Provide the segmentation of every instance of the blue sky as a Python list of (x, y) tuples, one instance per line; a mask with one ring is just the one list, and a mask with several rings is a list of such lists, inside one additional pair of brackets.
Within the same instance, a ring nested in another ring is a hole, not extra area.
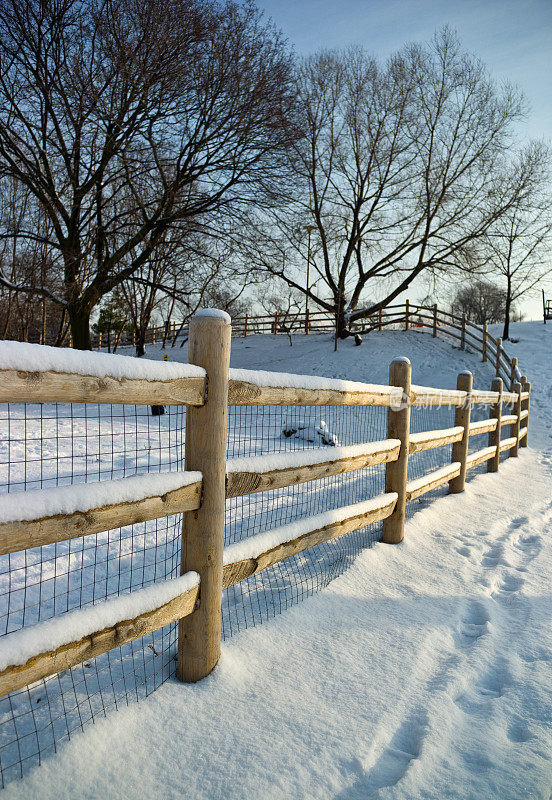
[[(259, 5), (288, 38), (298, 54), (303, 55), (324, 47), (337, 48), (360, 43), (370, 52), (384, 58), (408, 41), (423, 41), (429, 39), (435, 30), (447, 24), (456, 30), (465, 47), (484, 61), (495, 78), (513, 83), (522, 89), (531, 108), (521, 131), (529, 138), (544, 138), (552, 142), (552, 0), (432, 0), (257, 0)], [(536, 298), (522, 304), (527, 317), (538, 318), (542, 308), (540, 299)], [(545, 286), (548, 297), (552, 297), (552, 279)]]
[(421, 41), (429, 39), (435, 30), (447, 24), (457, 31), (465, 47), (483, 60), (497, 79), (508, 80), (522, 88), (532, 107), (526, 124), (528, 136), (552, 138), (552, 0), (427, 0), (263, 0), (257, 2), (284, 32), (299, 54), (305, 54), (322, 47), (342, 47), (352, 43), (364, 45), (369, 51), (384, 58), (408, 41)]

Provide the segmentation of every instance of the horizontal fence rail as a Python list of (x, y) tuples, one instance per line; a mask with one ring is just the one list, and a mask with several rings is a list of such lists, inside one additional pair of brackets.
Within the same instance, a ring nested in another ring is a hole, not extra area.
[[(37, 504), (43, 507), (46, 497), (55, 508), (57, 498), (59, 507), (75, 506), (76, 510), (71, 512), (56, 511), (33, 518), (29, 512), (21, 519), (21, 503), (16, 493), (6, 495), (0, 498), (2, 517), (0, 524), (0, 555), (21, 551), (32, 547), (43, 546), (101, 532), (112, 529), (167, 516), (174, 513), (198, 509), (201, 503), (202, 481), (201, 472), (178, 472), (162, 476), (165, 490), (153, 495), (147, 485), (152, 483), (150, 476), (122, 478), (111, 482), (116, 493), (132, 495), (132, 499), (100, 506), (103, 484), (76, 484), (60, 488), (33, 490), (26, 493), (26, 501), (31, 509)], [(175, 477), (178, 486), (168, 490), (167, 484), (175, 484)]]
[[(191, 614), (196, 607), (199, 591), (199, 575), (188, 572), (181, 580), (170, 581), (169, 594), (177, 594), (166, 602), (128, 617), (128, 597), (105, 601), (101, 610), (104, 618), (114, 614), (119, 617), (111, 624), (103, 626), (100, 622), (93, 631), (75, 640), (64, 634), (76, 622), (85, 627), (93, 616), (88, 608), (70, 613), (71, 619), (60, 617), (49, 620), (34, 628), (23, 629), (7, 636), (0, 658), (2, 666), (8, 660), (8, 665), (0, 669), (0, 697), (29, 684), (79, 664)], [(31, 645), (36, 650), (41, 641), (56, 641), (56, 634), (58, 639), (70, 638), (57, 646), (36, 652), (21, 664), (15, 663), (19, 654)], [(149, 595), (153, 595), (151, 587), (132, 593), (132, 604), (136, 609), (140, 609), (141, 601), (146, 600), (146, 606), (151, 603)], [(37, 641), (27, 642), (25, 634), (30, 632)], [(163, 594), (155, 585), (155, 595)], [(11, 652), (15, 653), (10, 664)]]
[(206, 385), (205, 377), (190, 377), (168, 380), (148, 380), (128, 378), (118, 378), (107, 375), (100, 377), (50, 371), (41, 372), (37, 371), (27, 372), (20, 370), (0, 370), (0, 402), (13, 402), (14, 397), (19, 402), (29, 402), (52, 403), (59, 402), (80, 403), (125, 404), (139, 405), (153, 402), (152, 397), (157, 404), (201, 406), (204, 402)]
[(271, 456), (268, 468), (266, 466), (266, 460), (263, 456), (244, 459), (232, 459), (227, 462), (226, 498), (235, 497), (253, 493), (277, 489), (365, 468), (371, 466), (392, 462), (398, 458), (401, 442), (397, 440), (383, 440), (383, 441), (349, 447), (336, 448), (330, 458), (327, 448)]
[[(375, 522), (383, 520), (392, 514), (396, 504), (397, 493), (386, 493), (365, 503), (340, 509), (339, 513), (331, 512), (302, 520), (302, 524), (294, 523), (272, 531), (269, 535), (261, 534), (247, 542), (247, 549), (255, 554), (243, 556), (243, 542), (226, 549), (224, 559), (223, 584), (225, 588), (255, 574), (284, 559), (336, 537), (341, 536)], [(297, 533), (298, 528), (307, 528), (306, 532)], [(276, 538), (277, 544), (269, 546)]]
[[(487, 358), (495, 346), (497, 372), (508, 371), (507, 392), (499, 375), (489, 389), (474, 389), (470, 372), (459, 375), (456, 390), (411, 385), (411, 366), (406, 358), (391, 363), (389, 386), (276, 373), (228, 369), (231, 330), (228, 318), (221, 314), (196, 316), (190, 327), (190, 365), (171, 365), (174, 373), (160, 381), (160, 363), (95, 353), (95, 361), (81, 366), (82, 374), (66, 371), (64, 350), (56, 356), (37, 345), (0, 344), (0, 401), (9, 403), (162, 404), (187, 406), (184, 470), (143, 475), (0, 495), (0, 556), (182, 513), (183, 517), (181, 576), (65, 613), (0, 637), (0, 697), (178, 621), (178, 677), (189, 682), (201, 679), (216, 665), (220, 652), (222, 591), (288, 558), (376, 522), (383, 522), (383, 542), (399, 543), (404, 535), (406, 504), (447, 483), (451, 492), (463, 491), (466, 472), (486, 462), (488, 472), (497, 472), (502, 454), (518, 455), (518, 447), (527, 445), (531, 385), (521, 377), (514, 358), (508, 362), (499, 344), (483, 328), (480, 339)], [(387, 438), (348, 446), (330, 446), (241, 458), (226, 457), (228, 406), (338, 406), (387, 408)], [(225, 500), (274, 491), (381, 466), (385, 471), (385, 492), (360, 502), (310, 515), (223, 547)], [(411, 432), (411, 408), (454, 408), (454, 426)], [(451, 462), (420, 477), (408, 477), (409, 456), (451, 445)], [(421, 326), (425, 318), (434, 331), (446, 323), (436, 310), (410, 305), (389, 313), (408, 327)], [(447, 316), (446, 326), (455, 329), (464, 344), (469, 326), (466, 319)], [(487, 433), (488, 445), (468, 454), (469, 439)], [(488, 406), (488, 419), (471, 421), (471, 408)], [(386, 325), (385, 314), (379, 314), (375, 328)]]

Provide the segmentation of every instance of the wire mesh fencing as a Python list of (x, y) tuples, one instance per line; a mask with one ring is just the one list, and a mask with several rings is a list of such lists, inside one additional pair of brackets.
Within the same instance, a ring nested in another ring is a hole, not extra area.
[[(387, 428), (386, 409), (374, 407), (230, 407), (228, 458), (310, 449), (327, 445), (329, 452), (334, 445), (346, 446), (385, 439)], [(261, 622), (319, 590), (344, 571), (360, 551), (381, 538), (381, 523), (367, 526), (337, 539), (326, 542), (280, 562), (226, 590), (223, 599), (223, 636), (227, 637), (240, 630)], [(227, 500), (225, 545), (316, 514), (356, 503), (383, 492), (385, 483), (385, 465), (378, 465), (293, 486)]]
[[(150, 407), (64, 404), (6, 404), (0, 407), (0, 492), (13, 492), (124, 477), (142, 473), (184, 470), (185, 407), (165, 407), (165, 413), (153, 417)], [(0, 636), (38, 622), (179, 575), (182, 514), (174, 515), (0, 557)], [(113, 709), (147, 696), (176, 672), (177, 624), (173, 624), (0, 699), (0, 773), (2, 785), (36, 764), (62, 741)], [(387, 409), (378, 407), (284, 407), (236, 406), (229, 409), (227, 458), (244, 457), (326, 447), (353, 445), (387, 438)], [(375, 523), (295, 555), (227, 589), (223, 597), (222, 637), (261, 623), (322, 588), (345, 571), (359, 552), (381, 539), (381, 523)], [(357, 503), (385, 491), (385, 465), (379, 465), (288, 487), (226, 500), (225, 546), (321, 512)], [(412, 408), (411, 432), (451, 427), (454, 423), (454, 410), (448, 407)], [(414, 454), (409, 461), (409, 478), (418, 478), (450, 462), (450, 446)], [(441, 488), (406, 507), (409, 515), (447, 487)]]
[[(152, 416), (150, 407), (58, 404), (3, 404), (0, 408), (0, 492), (14, 492), (124, 477), (139, 474), (184, 469), (185, 410), (181, 407), (166, 407), (164, 415)], [(0, 636), (41, 621), (180, 574), (181, 514), (177, 514), (62, 542), (28, 549), (0, 557)], [(65, 739), (111, 709), (145, 696), (173, 674), (177, 626), (172, 625), (0, 699), (0, 770), (2, 784), (24, 772)]]

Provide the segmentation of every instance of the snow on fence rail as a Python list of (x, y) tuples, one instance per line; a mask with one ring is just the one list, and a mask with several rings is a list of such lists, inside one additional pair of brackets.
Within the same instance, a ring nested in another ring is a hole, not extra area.
[[(462, 492), (467, 471), (487, 461), (487, 471), (497, 471), (503, 451), (515, 456), (526, 443), (531, 384), (517, 380), (517, 365), (512, 358), (510, 391), (504, 391), (501, 377), (494, 378), (491, 390), (473, 390), (471, 373), (459, 374), (456, 391), (410, 385), (411, 367), (406, 358), (391, 362), (389, 386), (384, 386), (285, 374), (228, 369), (231, 329), (227, 315), (203, 313), (192, 320), (190, 331), (190, 365), (172, 365), (101, 354), (83, 354), (35, 345), (0, 342), (0, 400), (5, 402), (122, 404), (131, 403), (187, 405), (185, 471), (142, 476), (7, 494), (0, 498), (0, 554), (7, 554), (183, 512), (181, 578), (162, 581), (112, 600), (108, 599), (0, 637), (0, 696), (80, 663), (179, 619), (178, 675), (181, 680), (198, 681), (212, 670), (220, 655), (222, 591), (288, 557), (377, 521), (383, 521), (383, 542), (396, 543), (404, 538), (405, 504), (447, 482), (451, 492)], [(387, 439), (355, 445), (232, 459), (226, 457), (228, 405), (387, 407)], [(224, 547), (225, 499), (283, 488), (376, 465), (385, 465), (385, 492), (361, 502), (301, 519)], [(433, 409), (440, 405), (454, 406), (454, 427), (411, 433), (410, 412), (415, 406)], [(452, 444), (451, 463), (420, 477), (408, 481), (408, 455)], [(488, 433), (488, 445), (468, 455), (470, 437)], [(489, 420), (471, 421), (471, 408), (476, 404), (489, 407)], [(412, 323), (412, 307), (407, 307), (406, 326)], [(486, 335), (487, 348), (495, 341)], [(501, 413), (505, 402), (511, 413)], [(459, 331), (466, 332), (465, 318)]]

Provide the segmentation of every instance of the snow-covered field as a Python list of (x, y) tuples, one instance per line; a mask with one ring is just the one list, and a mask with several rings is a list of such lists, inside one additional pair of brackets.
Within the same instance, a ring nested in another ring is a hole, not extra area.
[[(4, 791), (5, 798), (129, 798), (140, 799), (321, 798), (550, 798), (552, 794), (552, 695), (549, 690), (552, 659), (550, 576), (552, 549), (548, 535), (551, 525), (552, 411), (552, 326), (523, 322), (512, 327), (518, 342), (507, 347), (533, 382), (529, 446), (517, 459), (505, 460), (499, 474), (474, 476), (464, 494), (440, 497), (408, 519), (405, 542), (395, 547), (378, 544), (360, 554), (351, 568), (324, 590), (256, 628), (240, 632), (224, 642), (221, 663), (212, 675), (194, 687), (169, 681), (148, 698), (108, 716), (79, 735), (19, 781), (11, 782)], [(341, 342), (337, 355), (328, 336), (295, 336), (292, 348), (286, 336), (233, 339), (233, 367), (278, 370), (386, 384), (389, 360), (402, 354), (412, 359), (413, 383), (455, 389), (457, 372), (471, 368), (476, 388), (488, 388), (493, 371), (476, 356), (418, 332), (370, 334), (359, 349), (351, 341)], [(185, 348), (169, 350), (171, 360), (186, 359)], [(149, 350), (148, 357), (161, 357), (160, 351)]]

